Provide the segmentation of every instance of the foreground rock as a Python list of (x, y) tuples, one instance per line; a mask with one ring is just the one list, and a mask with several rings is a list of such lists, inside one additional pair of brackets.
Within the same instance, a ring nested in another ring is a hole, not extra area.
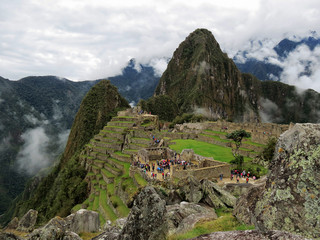
[(1, 233), (0, 231), (0, 240), (23, 240), (23, 239), (19, 237), (12, 233), (6, 233), (8, 232)]
[(62, 239), (75, 240), (79, 240), (81, 239), (77, 234), (67, 230), (67, 224), (65, 220), (58, 217), (51, 219), (44, 227), (34, 230), (30, 235), (28, 239), (29, 240), (49, 240)]
[(166, 239), (166, 237), (168, 230), (165, 217), (166, 211), (166, 202), (160, 198), (153, 187), (147, 186), (141, 191), (134, 201), (134, 203), (126, 222), (118, 238), (122, 240), (161, 240)]
[(21, 218), (21, 219), (18, 224), (17, 230), (19, 231), (26, 232), (30, 232), (34, 229), (34, 225), (36, 224), (38, 213), (38, 211), (31, 209)]
[[(320, 236), (320, 192), (319, 188), (320, 182), (320, 124), (297, 124), (281, 135), (276, 146), (276, 151), (275, 156), (270, 165), (270, 173), (267, 179), (266, 186), (259, 189), (251, 188), (248, 193), (240, 198), (235, 209), (235, 214), (238, 219), (248, 224), (254, 224), (259, 229), (265, 231), (273, 229), (278, 229), (296, 233), (315, 238)], [(242, 205), (247, 204), (245, 208)]]
[(81, 209), (75, 213), (68, 216), (65, 220), (67, 222), (68, 226), (68, 230), (76, 233), (87, 232), (98, 232), (100, 227), (99, 214), (96, 212), (83, 209)]
[(99, 216), (97, 212), (81, 209), (75, 213), (70, 215), (64, 219), (59, 217), (56, 217), (50, 220), (44, 227), (34, 230), (30, 235), (28, 239), (31, 240), (53, 240), (57, 239), (70, 240), (78, 240), (82, 239), (77, 235), (82, 232), (95, 232), (99, 231), (100, 222), (99, 221)]
[(256, 230), (249, 230), (245, 231), (237, 231), (221, 232), (217, 232), (200, 236), (192, 239), (193, 240), (225, 240), (227, 239), (232, 240), (302, 240), (307, 239), (300, 236), (291, 234), (287, 232), (279, 231), (268, 231), (264, 233), (260, 232)]
[(167, 206), (167, 218), (169, 230), (169, 235), (176, 234), (180, 234), (185, 232), (193, 228), (196, 223), (202, 220), (209, 220), (218, 219), (214, 209), (196, 204), (194, 203), (182, 202), (179, 204), (171, 205)]
[(202, 187), (204, 195), (204, 202), (208, 204), (210, 206), (216, 208), (225, 207), (234, 207), (236, 203), (236, 198), (226, 191), (221, 188), (216, 184), (206, 179), (202, 181)]

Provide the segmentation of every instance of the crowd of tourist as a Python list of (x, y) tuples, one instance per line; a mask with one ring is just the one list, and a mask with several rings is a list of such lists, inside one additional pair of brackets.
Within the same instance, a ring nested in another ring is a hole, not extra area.
[(249, 183), (249, 179), (251, 176), (253, 180), (256, 180), (256, 177), (249, 172), (250, 171), (246, 172), (246, 170), (240, 171), (236, 169), (232, 170), (231, 171), (230, 179), (232, 182), (235, 177), (237, 183), (241, 182), (240, 181), (240, 179), (244, 178), (246, 179), (246, 183)]

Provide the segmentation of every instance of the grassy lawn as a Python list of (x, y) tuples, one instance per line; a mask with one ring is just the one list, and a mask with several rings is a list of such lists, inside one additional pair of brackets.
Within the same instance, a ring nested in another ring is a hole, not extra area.
[(180, 240), (193, 238), (197, 236), (214, 232), (221, 231), (245, 230), (250, 230), (254, 229), (254, 226), (248, 226), (244, 224), (239, 223), (236, 218), (232, 215), (232, 210), (226, 209), (217, 209), (216, 212), (218, 216), (218, 219), (209, 221), (205, 221), (197, 223), (193, 229), (184, 234), (176, 235), (169, 237), (169, 240)]
[(224, 162), (229, 162), (234, 159), (231, 148), (224, 147), (200, 141), (193, 140), (189, 139), (186, 140), (182, 139), (172, 140), (177, 144), (170, 145), (170, 148), (180, 153), (184, 149), (193, 149), (195, 153), (206, 157), (212, 157), (216, 160)]

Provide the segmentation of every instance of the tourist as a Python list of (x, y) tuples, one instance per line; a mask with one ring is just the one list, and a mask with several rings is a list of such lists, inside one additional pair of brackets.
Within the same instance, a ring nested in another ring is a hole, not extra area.
[(253, 176), (253, 180), (255, 181), (256, 180), (256, 176)]
[(249, 177), (246, 178), (246, 183), (250, 182), (249, 181)]
[(220, 180), (222, 181), (223, 178), (223, 174), (220, 174)]
[(239, 183), (239, 179), (240, 179), (238, 174), (237, 179), (237, 183)]

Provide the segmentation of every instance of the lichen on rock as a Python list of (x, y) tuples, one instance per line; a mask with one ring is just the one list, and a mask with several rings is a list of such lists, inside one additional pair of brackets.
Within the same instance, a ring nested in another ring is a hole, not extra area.
[[(276, 146), (275, 156), (270, 165), (270, 172), (268, 176), (265, 189), (253, 200), (249, 202), (247, 208), (253, 211), (247, 214), (251, 217), (246, 217), (244, 213), (236, 209), (241, 208), (238, 203), (234, 214), (241, 220), (246, 220), (250, 219), (250, 223), (255, 224), (258, 229), (265, 230), (278, 229), (302, 234), (307, 237), (318, 237), (320, 234), (320, 193), (319, 189), (320, 181), (320, 124), (297, 124), (281, 135)], [(250, 192), (245, 196), (250, 197)], [(243, 202), (240, 197), (239, 202)]]

